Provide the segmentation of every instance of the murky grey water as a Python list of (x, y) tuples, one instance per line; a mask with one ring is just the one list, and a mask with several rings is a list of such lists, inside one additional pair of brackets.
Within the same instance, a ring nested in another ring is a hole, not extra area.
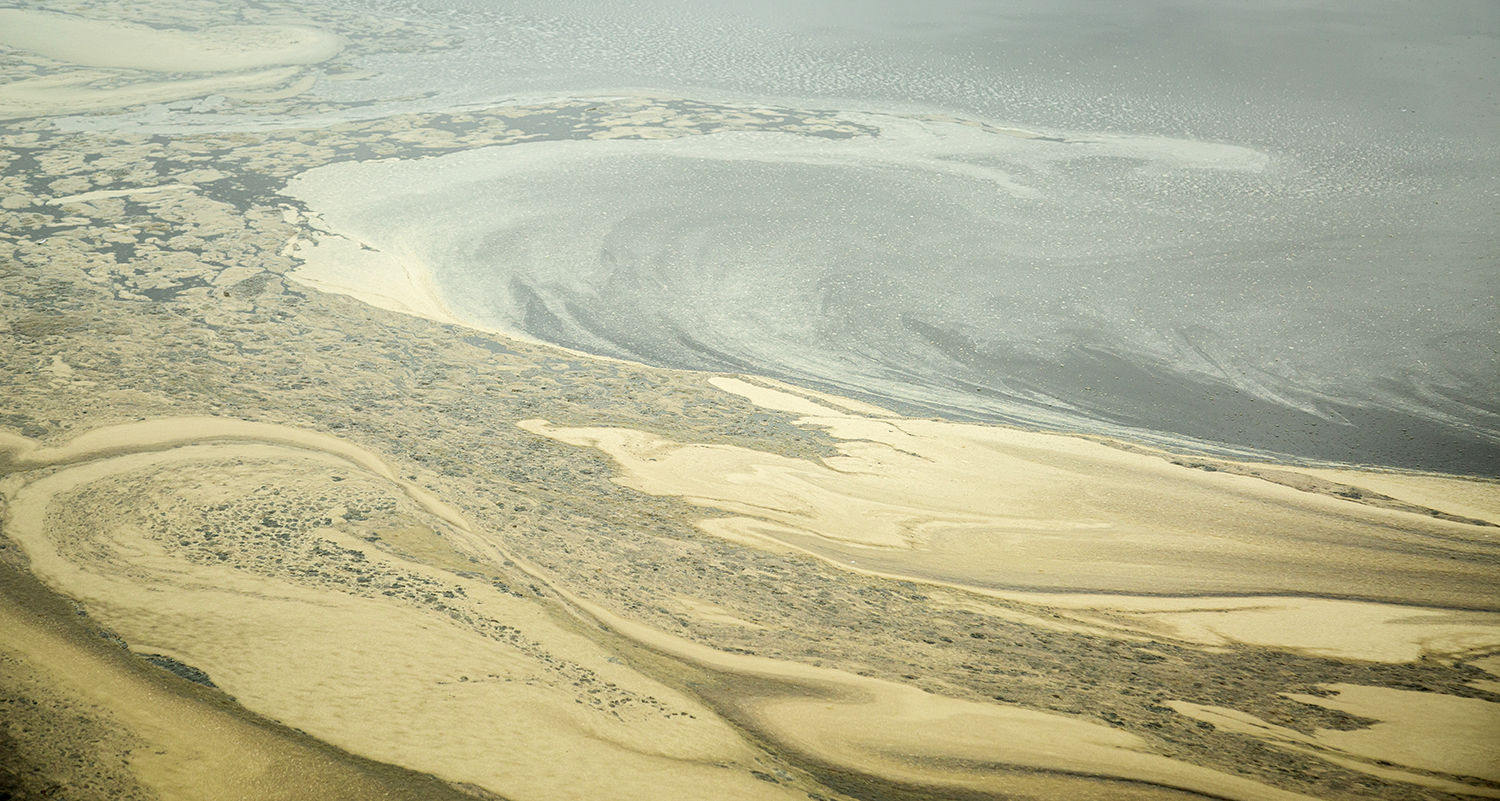
[[(450, 24), (465, 42), (452, 51), (371, 58), (377, 78), (321, 89), (342, 100), (412, 96), (395, 104), (421, 108), (634, 89), (727, 102), (773, 102), (856, 120), (881, 132), (840, 142), (791, 134), (724, 134), (670, 142), (540, 142), (401, 165), (372, 165), (319, 180), (374, 187), (330, 212), (377, 246), (401, 248), (430, 264), (458, 313), (572, 347), (670, 366), (767, 373), (942, 416), (1104, 431), (1148, 432), (1319, 458), (1500, 475), (1500, 191), (1498, 6), (1473, 2), (1404, 7), (1346, 3), (849, 3), (714, 5), (678, 3), (496, 5), (448, 0), (357, 5)], [(916, 117), (936, 112), (1044, 133), (1034, 140)]]

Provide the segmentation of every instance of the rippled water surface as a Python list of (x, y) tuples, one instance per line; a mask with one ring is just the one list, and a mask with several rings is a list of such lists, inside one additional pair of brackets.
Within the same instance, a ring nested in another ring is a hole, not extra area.
[(644, 91), (735, 104), (765, 103), (850, 126), (856, 133), (722, 133), (677, 140), (550, 140), (420, 161), (328, 168), (298, 190), (368, 244), (422, 260), (459, 316), (576, 348), (661, 365), (777, 375), (925, 414), (1187, 439), (1310, 457), (1489, 474), (1500, 472), (1496, 172), (1495, 7), (1340, 4), (1105, 3), (759, 4), (753, 6), (443, 3), (366, 3), (364, 7), (449, 23), (463, 43), (451, 51), (370, 58), (378, 77), (325, 90), (339, 99), (378, 98), (383, 107), (437, 108), (507, 99)]

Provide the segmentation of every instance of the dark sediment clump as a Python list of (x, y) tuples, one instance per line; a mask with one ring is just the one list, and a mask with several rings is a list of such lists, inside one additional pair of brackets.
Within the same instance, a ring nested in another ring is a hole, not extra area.
[(218, 689), (206, 672), (167, 656), (156, 654), (140, 654), (141, 658), (153, 665), (188, 681), (214, 689)]

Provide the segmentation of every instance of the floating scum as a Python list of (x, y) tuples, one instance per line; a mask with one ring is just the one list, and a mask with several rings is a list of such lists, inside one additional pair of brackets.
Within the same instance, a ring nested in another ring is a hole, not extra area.
[[(1342, 659), (1389, 663), (1470, 657), (1500, 646), (1500, 618), (1492, 565), (1495, 498), (1485, 487), (1448, 477), (1259, 465), (1216, 459), (1195, 470), (1193, 459), (1101, 438), (908, 417), (880, 408), (767, 380), (720, 376), (703, 380), (766, 409), (787, 412), (838, 441), (838, 455), (812, 461), (731, 445), (676, 441), (667, 434), (620, 427), (555, 425), (540, 417), (519, 423), (529, 432), (608, 455), (620, 469), (615, 482), (648, 494), (681, 498), (706, 509), (698, 528), (715, 537), (766, 551), (809, 555), (846, 571), (1045, 607), (1053, 616), (1028, 618), (1027, 625), (1217, 648), (1262, 647)], [(520, 215), (502, 224), (527, 232), (528, 215), (547, 216), (546, 203), (526, 204), (527, 170), (580, 154), (625, 156), (646, 149), (683, 153), (704, 163), (759, 158), (821, 165), (858, 163), (869, 143), (826, 144), (780, 135), (716, 135), (685, 142), (546, 142), (410, 162), (335, 165), (301, 174), (287, 190), (316, 214), (312, 241), (299, 242), (293, 281), (408, 314), (515, 334), (545, 303), (518, 302), (512, 316), (484, 308), (483, 292), (443, 291), (442, 269), (475, 246), (467, 216), (430, 211), (485, 202)], [(1275, 797), (1275, 792), (1169, 768), (1131, 738), (1051, 717), (937, 700), (914, 689), (734, 655), (712, 654), (573, 597), (572, 604), (683, 665), (774, 683), (766, 693), (709, 692), (718, 713), (814, 760), (897, 782), (983, 791), (1022, 787), (985, 773), (998, 764), (1058, 771), (1054, 748), (1080, 749), (1075, 769), (1224, 797)], [(1450, 791), (1457, 783), (1421, 772), (1437, 763), (1472, 776), (1473, 759), (1434, 760), (1432, 755), (1465, 747), (1476, 728), (1446, 731), (1436, 724), (1450, 708), (1386, 694), (1377, 701), (1399, 711), (1372, 737), (1347, 737), (1335, 732), (1295, 737), (1207, 705), (1176, 704), (1178, 713), (1256, 736), (1276, 748), (1321, 754), (1344, 767)], [(596, 259), (602, 276), (623, 274), (592, 251), (613, 243), (602, 235), (529, 239), (464, 276), (473, 289), (497, 266), (540, 264), (557, 284), (588, 283), (575, 266)], [(1028, 194), (996, 167), (938, 158), (967, 131), (947, 139), (910, 124), (906, 157), (919, 173), (977, 175), (1012, 198)], [(1253, 173), (1265, 166), (1252, 151), (1227, 147), (1182, 150), (1178, 143), (1120, 139), (1107, 146), (1218, 171)], [(591, 337), (600, 330), (580, 315), (575, 346), (632, 359), (640, 354)], [(987, 146), (1023, 148), (1055, 145), (1011, 132), (988, 135)], [(1043, 795), (1084, 797), (1082, 787), (1043, 786), (1055, 776), (1028, 788)], [(677, 298), (713, 314), (734, 314), (734, 304)], [(802, 352), (770, 336), (753, 340), (757, 347)], [(1393, 761), (1391, 738), (1419, 743)], [(413, 224), (407, 216), (415, 205), (435, 219)], [(376, 179), (390, 192), (349, 192)], [(685, 236), (686, 251), (711, 240)], [(508, 179), (476, 189), (494, 172)], [(1067, 429), (1062, 413), (1044, 422)]]
[[(200, 510), (269, 488), (286, 493), (309, 481), (326, 483), (329, 470), (351, 471), (343, 492), (384, 496), (398, 503), (410, 525), (454, 535), (467, 525), (459, 514), (394, 472), (376, 455), (334, 437), (277, 425), (202, 418), (153, 421), (96, 429), (59, 448), (43, 448), (8, 434), (0, 443), (11, 477), (5, 482), (7, 534), (23, 543), (35, 575), (80, 599), (136, 648), (188, 658), (209, 672), (216, 684), (250, 708), (350, 752), (520, 798), (597, 797), (601, 781), (618, 798), (691, 798), (707, 792), (722, 798), (789, 799), (800, 796), (749, 776), (755, 750), (703, 704), (621, 664), (566, 620), (555, 619), (542, 607), (476, 579), (449, 586), (452, 614), (413, 609), (377, 592), (313, 586), (181, 557), (154, 533), (152, 510), (183, 502)], [(304, 786), (296, 775), (277, 774), (275, 754), (236, 760), (239, 770), (207, 775), (182, 766), (257, 736), (182, 702), (171, 708), (187, 730), (153, 723), (145, 704), (163, 694), (90, 687), (91, 664), (69, 688), (113, 709), (134, 734), (173, 756), (144, 762), (141, 778), (170, 797), (273, 797)], [(400, 581), (429, 587), (444, 571), (389, 555), (369, 543), (328, 528), (319, 534), (369, 566), (402, 564)], [(144, 508), (96, 520), (76, 501), (80, 493), (154, 498)], [(613, 697), (604, 708), (579, 701), (581, 683)], [(39, 637), (18, 643), (31, 654), (49, 652)], [(272, 541), (268, 559), (286, 553), (284, 544)], [(460, 618), (491, 620), (484, 631)]]
[(853, 413), (741, 380), (718, 377), (713, 384), (765, 406), (807, 415), (801, 424), (823, 428), (842, 440), (841, 455), (819, 463), (725, 445), (687, 444), (629, 429), (553, 427), (541, 420), (521, 423), (527, 429), (567, 442), (601, 449), (623, 467), (620, 482), (649, 493), (676, 495), (741, 516), (706, 520), (704, 529), (743, 542), (775, 541), (812, 552), (835, 563), (969, 586), (1149, 594), (1218, 595), (1288, 593), (1420, 605), (1491, 608), (1499, 601), (1487, 559), (1491, 526), (1435, 519), (1417, 512), (1385, 509), (1229, 472), (1191, 470), (1152, 453), (1129, 451), (1087, 438), (998, 427)]
[[(983, 32), (972, 69), (908, 39), (892, 25), (855, 59), (733, 26), (705, 45), (704, 4), (670, 8), (671, 30), (632, 16), (634, 6), (456, 0), (322, 0), (292, 8), (166, 0), (142, 5), (0, 9), (0, 119), (57, 113), (3, 127), (0, 473), (0, 693), (19, 766), (95, 797), (577, 799), (1018, 797), (1137, 800), (1499, 796), (1500, 591), (1493, 580), (1500, 504), (1494, 480), (1392, 469), (1493, 473), (1488, 349), (1445, 345), (1492, 339), (1484, 181), (1489, 125), (1434, 127), (1433, 113), (1353, 114), (1313, 92), (1276, 119), (1236, 95), (1207, 110), (1212, 126), (1173, 116), (1205, 87), (1196, 77), (1131, 96), (1162, 113), (1102, 118), (1077, 55), (1105, 53), (1082, 7), (1000, 43), (1006, 3), (972, 5), (994, 28), (928, 3), (919, 14)], [(1299, 87), (1327, 78), (1314, 64), (1401, 63), (1407, 36), (1339, 35), (1318, 12), (1244, 10), (1314, 40), (1321, 60), (1286, 67)], [(1059, 38), (1082, 104), (1061, 115), (1031, 105), (1070, 102), (1025, 64)], [(1216, 61), (1259, 38), (1198, 28), (1153, 52), (1198, 39)], [(750, 84), (680, 86), (719, 63)], [(1335, 462), (1243, 461), (1256, 447)], [(1401, 94), (1390, 80), (1356, 95), (1385, 109)], [(996, 95), (993, 105), (959, 97), (962, 77)], [(1163, 28), (1155, 16), (1123, 11), (1139, 34)], [(1459, 66), (1494, 54), (1467, 35)], [(1340, 130), (1382, 140), (1350, 152)]]
[[(561, 428), (537, 419), (520, 423), (527, 430), (610, 455), (623, 471), (617, 482), (652, 494), (673, 495), (728, 514), (699, 521), (703, 531), (752, 547), (809, 554), (845, 570), (1049, 606), (1059, 619), (1032, 624), (1127, 637), (1133, 634), (1206, 646), (1252, 645), (1381, 663), (1461, 657), (1500, 648), (1500, 613), (1443, 609), (1444, 605), (1494, 607), (1491, 523), (1436, 520), (1420, 512), (1366, 507), (1346, 497), (1306, 492), (1251, 476), (1189, 469), (1156, 455), (1080, 437), (904, 418), (859, 403), (720, 376), (711, 383), (766, 408), (806, 415), (799, 424), (825, 429), (843, 441), (842, 455), (816, 463), (731, 446), (677, 443), (656, 435), (619, 428)], [(763, 725), (818, 756), (896, 779), (1011, 791), (1023, 788), (957, 769), (928, 772), (926, 760), (1012, 760), (1036, 767), (1060, 767), (1052, 755), (1069, 750), (1072, 769), (1164, 782), (1130, 743), (1067, 727), (1046, 716), (988, 711), (897, 686), (879, 689), (866, 688), (880, 700), (850, 705), (800, 699), (769, 699), (751, 708)], [(1304, 703), (1350, 711), (1382, 721), (1370, 730), (1302, 734), (1234, 710), (1173, 701), (1181, 714), (1349, 767), (1450, 792), (1495, 794), (1421, 771), (1491, 778), (1500, 738), (1500, 713), (1485, 700), (1339, 684), (1322, 696), (1288, 695)], [(1467, 485), (1442, 477), (1408, 476), (1387, 486), (1441, 505), (1500, 512), (1493, 497), (1478, 499)], [(1171, 785), (1234, 798), (1240, 790), (1183, 773)], [(1356, 481), (1361, 472), (1321, 470), (1322, 475)], [(697, 659), (728, 659), (701, 649)], [(1072, 590), (1046, 594), (1016, 587)], [(1003, 750), (996, 743), (1027, 743)]]
[[(52, 74), (0, 85), (0, 119), (100, 110), (258, 89), (284, 84), (303, 74), (302, 66), (324, 62), (343, 50), (343, 39), (331, 32), (309, 27), (285, 25), (240, 25), (211, 27), (197, 30), (150, 27), (129, 22), (95, 19), (44, 11), (0, 8), (0, 45), (42, 58), (62, 67)], [(150, 73), (174, 76), (170, 78), (151, 78)]]
[[(788, 799), (802, 794), (721, 766), (755, 764), (754, 752), (723, 718), (828, 765), (906, 783), (985, 791), (1026, 790), (1085, 798), (1171, 798), (1176, 790), (1230, 799), (1286, 801), (1307, 797), (1154, 754), (1141, 738), (1106, 726), (1048, 713), (938, 697), (914, 688), (836, 670), (718, 651), (628, 620), (559, 586), (550, 588), (595, 625), (696, 672), (714, 700), (713, 708), (614, 661), (585, 633), (479, 581), (461, 580), (451, 615), (430, 614), (332, 587), (322, 589), (176, 556), (151, 534), (151, 517), (127, 512), (106, 523), (79, 512), (77, 493), (134, 494), (151, 485), (151, 510), (177, 496), (211, 504), (278, 485), (287, 489), (336, 469), (357, 471), (349, 485), (400, 495), (406, 507), (478, 555), (513, 562), (494, 538), (469, 526), (458, 512), (394, 472), (377, 455), (336, 437), (284, 426), (208, 418), (164, 419), (95, 429), (59, 447), (40, 447), (23, 437), (5, 434), (7, 531), (24, 546), (37, 576), (86, 603), (139, 648), (180, 654), (207, 668), (223, 688), (252, 707), (335, 745), (407, 768), (528, 798), (564, 798), (600, 792), (596, 782), (608, 781), (611, 798), (695, 798), (709, 788), (718, 797)], [(184, 728), (155, 724), (143, 710), (158, 695), (113, 678), (92, 700), (115, 708), (135, 734), (165, 750), (191, 755), (254, 740), (259, 751), (226, 775), (209, 776), (175, 767), (172, 760), (144, 760), (141, 777), (168, 792), (230, 797), (245, 787), (278, 796), (285, 758), (240, 725), (215, 724), (202, 710), (175, 700), (172, 713)], [(608, 676), (611, 690), (645, 695), (650, 710), (581, 710), (564, 678), (594, 675)], [(321, 534), (372, 563), (401, 562), (403, 570), (438, 573), (326, 529)], [(485, 616), (524, 628), (531, 652), (474, 628)], [(109, 667), (83, 654), (85, 667), (69, 671), (72, 691), (82, 692)], [(28, 629), (11, 645), (50, 657), (58, 647)], [(566, 771), (540, 756), (546, 752), (569, 754)], [(540, 582), (545, 573), (522, 561)], [(1126, 783), (1100, 787), (1100, 777)]]

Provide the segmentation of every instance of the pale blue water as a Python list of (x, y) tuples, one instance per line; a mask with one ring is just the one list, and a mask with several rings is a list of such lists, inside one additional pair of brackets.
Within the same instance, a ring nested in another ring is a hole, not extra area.
[[(672, 142), (540, 142), (415, 162), (330, 167), (298, 190), (370, 245), (405, 248), (431, 265), (455, 310), (471, 319), (584, 350), (669, 366), (771, 374), (927, 414), (1200, 441), (1308, 457), (1500, 475), (1500, 48), (1500, 6), (1492, 3), (1020, 3), (500, 4), (450, 1), (349, 4), (450, 25), (466, 44), (446, 52), (370, 57), (373, 80), (319, 88), (333, 100), (377, 100), (395, 111), (635, 90), (728, 103), (767, 102), (844, 116), (880, 134), (838, 141), (787, 134), (717, 136)], [(912, 117), (936, 112), (1047, 134), (1031, 140)]]

